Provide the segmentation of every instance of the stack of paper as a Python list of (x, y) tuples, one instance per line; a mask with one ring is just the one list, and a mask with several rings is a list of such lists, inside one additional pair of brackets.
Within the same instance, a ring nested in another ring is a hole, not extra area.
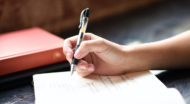
[(63, 72), (43, 74), (38, 74), (33, 76), (34, 83), (35, 97), (35, 104), (90, 104), (96, 104), (100, 103), (113, 104), (184, 104), (184, 100), (177, 90), (173, 89), (168, 89), (152, 74), (149, 71), (130, 73), (124, 75), (118, 76), (105, 76), (91, 75), (86, 78), (82, 78), (75, 73), (72, 77), (69, 72)]

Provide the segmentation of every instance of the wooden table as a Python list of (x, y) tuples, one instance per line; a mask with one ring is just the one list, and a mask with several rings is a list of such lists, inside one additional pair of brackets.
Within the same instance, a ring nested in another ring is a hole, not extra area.
[[(186, 0), (181, 1), (179, 0), (168, 0), (158, 4), (143, 8), (137, 10), (129, 13), (123, 14), (110, 18), (106, 20), (97, 21), (90, 24), (87, 30), (88, 31), (92, 32), (112, 41), (121, 44), (133, 44), (150, 42), (164, 39), (170, 37), (186, 30), (190, 29), (190, 1)], [(164, 71), (156, 76), (168, 87), (174, 87), (178, 89), (184, 98), (187, 104), (190, 104), (190, 70), (186, 70), (178, 69), (179, 70)], [(20, 85), (10, 89), (1, 91), (0, 94), (0, 104), (34, 104), (34, 95), (31, 78), (29, 78), (28, 82), (22, 85)], [(65, 38), (69, 36), (64, 34), (77, 34), (79, 30), (75, 29), (63, 33)], [(18, 82), (12, 82), (15, 84)], [(63, 34), (58, 34), (61, 36)]]

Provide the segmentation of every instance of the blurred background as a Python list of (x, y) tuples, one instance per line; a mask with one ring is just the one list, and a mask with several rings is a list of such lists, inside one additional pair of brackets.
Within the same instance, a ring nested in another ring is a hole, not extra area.
[(27, 28), (35, 26), (38, 26), (47, 30), (54, 33), (59, 33), (64, 31), (68, 29), (71, 29), (77, 26), (79, 22), (79, 19), (80, 13), (84, 8), (89, 7), (91, 11), (91, 15), (90, 16), (91, 22), (102, 19), (103, 18), (109, 17), (140, 7), (153, 3), (160, 1), (161, 0), (116, 0), (118, 1), (112, 0), (80, 0), (0, 0), (0, 32), (6, 32), (21, 29)]
[(149, 42), (164, 39), (189, 29), (190, 27), (189, 17), (190, 17), (190, 0), (116, 0), (53, 0), (0, 0), (0, 33), (3, 33), (33, 27), (40, 27), (50, 32), (60, 36), (64, 38), (74, 35), (78, 34), (78, 27), (79, 23), (80, 13), (86, 7), (90, 8), (90, 18), (88, 27), (86, 32), (92, 32), (103, 37), (115, 42), (122, 44), (129, 44)]
[[(190, 29), (190, 0), (0, 0), (0, 33), (2, 34), (7, 32), (19, 30), (27, 28), (35, 27), (39, 27), (59, 36), (65, 38), (78, 34), (78, 28), (80, 15), (81, 11), (85, 8), (90, 8), (90, 17), (87, 32), (91, 32), (114, 42), (121, 44), (135, 44), (151, 42), (160, 40), (165, 39), (178, 34), (182, 32)], [(156, 76), (168, 87), (174, 87), (178, 89), (184, 98), (187, 104), (190, 104), (190, 76), (190, 71), (185, 70), (181, 70), (174, 73), (168, 73)], [(13, 89), (10, 93), (4, 92), (0, 94), (0, 102), (3, 104), (7, 104), (11, 97), (13, 103), (10, 104), (22, 103), (29, 104), (33, 104), (34, 100), (33, 89), (30, 84), (25, 86), (17, 89)], [(23, 96), (25, 97), (18, 97)]]

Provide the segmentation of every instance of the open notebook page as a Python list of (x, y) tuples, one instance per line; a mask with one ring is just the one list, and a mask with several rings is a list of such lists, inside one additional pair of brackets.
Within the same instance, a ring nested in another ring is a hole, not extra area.
[[(43, 74), (38, 74), (33, 76), (34, 83), (35, 97), (35, 103), (38, 104), (67, 104), (65, 103), (72, 104), (81, 103), (86, 104), (91, 103), (95, 104), (100, 103), (107, 103), (116, 104), (114, 103), (127, 104), (125, 103), (133, 104), (146, 103), (146, 104), (150, 103), (158, 104), (162, 103), (167, 102), (166, 104), (170, 103), (175, 104), (184, 104), (182, 103), (181, 103), (182, 99), (180, 95), (176, 98), (181, 99), (177, 101), (173, 100), (174, 94), (169, 95), (168, 97), (169, 92), (165, 86), (153, 75), (150, 72), (146, 71), (142, 72), (130, 73), (118, 76), (106, 76), (92, 75), (85, 78), (78, 76), (75, 72), (73, 76), (70, 75), (70, 72), (62, 72)], [(172, 97), (173, 96), (171, 101), (171, 97), (171, 95)], [(181, 102), (179, 103), (177, 102), (179, 101)]]

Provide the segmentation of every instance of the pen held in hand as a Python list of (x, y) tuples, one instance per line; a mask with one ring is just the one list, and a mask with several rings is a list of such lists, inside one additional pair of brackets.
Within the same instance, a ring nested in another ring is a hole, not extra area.
[[(81, 13), (80, 18), (79, 33), (76, 45), (74, 51), (74, 55), (76, 51), (78, 48), (79, 48), (81, 43), (83, 39), (83, 34), (84, 36), (87, 27), (89, 14), (89, 8), (84, 9)], [(70, 72), (71, 70), (71, 75), (74, 73), (76, 65), (78, 64), (78, 59), (75, 58), (73, 54), (72, 62), (71, 63), (71, 67)]]

